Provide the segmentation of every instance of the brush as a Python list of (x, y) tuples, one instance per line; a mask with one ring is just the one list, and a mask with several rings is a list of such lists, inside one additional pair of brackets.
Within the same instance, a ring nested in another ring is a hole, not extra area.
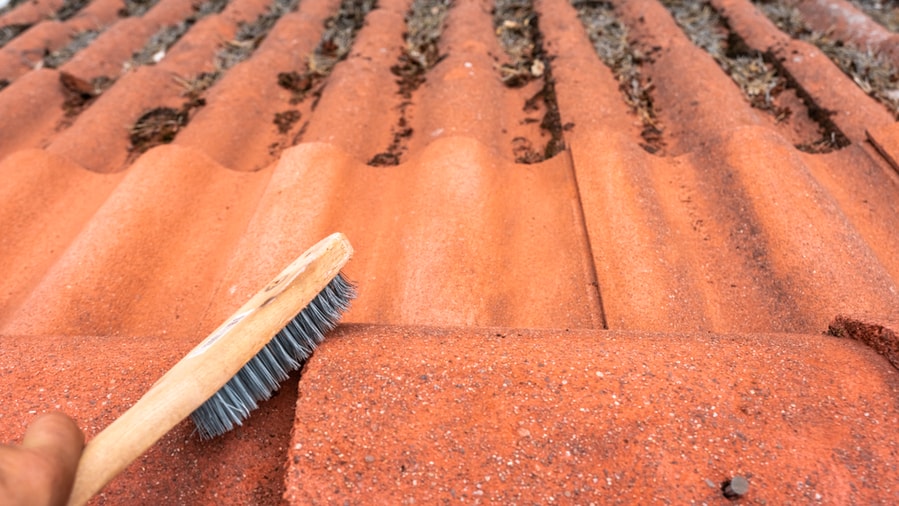
[(268, 399), (291, 370), (297, 369), (336, 324), (355, 294), (354, 287), (339, 272), (354, 252), (344, 234), (334, 233), (306, 251), (160, 378), (141, 399), (88, 443), (81, 457), (69, 501), (70, 506), (84, 504), (133, 461), (188, 415), (192, 417), (201, 438), (206, 439), (222, 434), (241, 424), (261, 400)]

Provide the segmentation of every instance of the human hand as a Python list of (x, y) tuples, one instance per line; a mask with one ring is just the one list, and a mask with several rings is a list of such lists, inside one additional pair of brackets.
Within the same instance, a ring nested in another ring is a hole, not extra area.
[(63, 413), (49, 413), (36, 418), (26, 430), (22, 443), (18, 446), (0, 444), (0, 504), (14, 506), (36, 506), (65, 505), (68, 500), (80, 456), (84, 447), (84, 436), (74, 421)]

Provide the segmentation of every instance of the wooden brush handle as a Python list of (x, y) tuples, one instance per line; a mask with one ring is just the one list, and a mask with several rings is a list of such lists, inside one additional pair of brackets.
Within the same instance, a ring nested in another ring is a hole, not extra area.
[(344, 234), (335, 233), (315, 245), (296, 260), (263, 289), (255, 295), (232, 316), (158, 380), (140, 400), (88, 443), (80, 460), (69, 505), (82, 505), (133, 461), (182, 420), (188, 416), (221, 388), (250, 360), (336, 276), (352, 255), (352, 248)]

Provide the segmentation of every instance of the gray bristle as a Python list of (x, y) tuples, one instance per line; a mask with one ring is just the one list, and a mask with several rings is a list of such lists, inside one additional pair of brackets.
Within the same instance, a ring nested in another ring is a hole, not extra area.
[(323, 340), (325, 333), (333, 329), (355, 296), (355, 287), (339, 273), (331, 282), (221, 389), (190, 415), (196, 425), (201, 438), (208, 439), (218, 436), (241, 424), (257, 406), (257, 402), (269, 399), (291, 372), (299, 368)]

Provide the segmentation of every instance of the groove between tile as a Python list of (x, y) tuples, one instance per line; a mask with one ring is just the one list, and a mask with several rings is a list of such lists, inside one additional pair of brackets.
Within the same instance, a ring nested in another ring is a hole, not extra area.
[(490, 5), (486, 2), (457, 2), (448, 11), (440, 44), (441, 50), (448, 56), (426, 74), (426, 81), (419, 90), (415, 116), (412, 121), (413, 134), (408, 143), (410, 153), (415, 153), (435, 140), (445, 136), (467, 136), (477, 139), (505, 159), (513, 159), (511, 146), (515, 137), (530, 135), (531, 127), (522, 130), (520, 112), (526, 100), (539, 90), (539, 83), (533, 82), (523, 88), (515, 90), (504, 87), (500, 81), (496, 69), (504, 53), (497, 42), (489, 13)]
[(404, 27), (404, 16), (412, 0), (380, 0), (377, 8), (367, 15), (365, 25), (358, 33), (351, 52), (345, 60), (337, 65), (328, 78), (320, 100), (312, 113), (308, 128), (301, 138), (300, 142), (327, 142), (348, 153), (352, 153), (358, 160), (366, 161), (390, 142), (391, 136), (390, 128), (395, 122), (394, 118), (398, 113), (399, 100), (395, 92), (395, 76), (389, 71), (400, 52)]
[(169, 51), (158, 65), (142, 67), (122, 77), (117, 84), (100, 96), (92, 106), (81, 114), (72, 126), (58, 135), (48, 147), (50, 151), (70, 158), (90, 169), (100, 172), (109, 172), (124, 169), (129, 157), (129, 131), (142, 114), (156, 107), (180, 108), (186, 100), (183, 96), (184, 88), (174, 77), (188, 78), (201, 72), (213, 72), (213, 57), (222, 42), (233, 38), (239, 22), (252, 20), (266, 9), (267, 0), (235, 0), (219, 15), (202, 18)]
[(300, 115), (300, 123), (308, 120), (309, 109), (288, 105), (289, 93), (277, 84), (277, 73), (302, 66), (321, 35), (324, 21), (337, 7), (337, 0), (317, 1), (305, 0), (300, 3), (299, 11), (282, 17), (259, 47), (248, 60), (237, 65), (226, 73), (219, 83), (210, 90), (206, 98), (207, 104), (175, 138), (174, 144), (195, 147), (202, 150), (223, 165), (236, 170), (257, 170), (276, 161), (282, 149), (292, 144), (293, 129), (281, 135), (273, 121), (275, 114), (295, 109)]
[[(163, 23), (170, 22), (187, 14), (191, 9), (191, 2), (187, 0), (163, 0), (143, 17), (122, 19), (101, 34), (91, 45), (75, 54), (73, 58), (58, 70), (42, 69), (30, 72), (15, 81), (0, 94), (0, 111), (4, 117), (12, 120), (0, 123), (0, 133), (6, 141), (0, 145), (0, 158), (22, 147), (44, 147), (62, 127), (63, 121), (72, 121), (75, 117), (62, 104), (69, 96), (59, 80), (62, 72), (88, 83), (97, 78), (117, 79), (122, 71), (124, 63), (144, 40)], [(33, 118), (28, 129), (18, 127), (24, 118)]]
[(771, 51), (782, 63), (784, 69), (790, 73), (803, 89), (807, 91), (821, 109), (840, 112), (831, 117), (846, 136), (856, 143), (862, 143), (866, 140), (865, 128), (878, 127), (894, 122), (888, 112), (865, 93), (818, 49), (805, 42), (793, 40), (781, 32), (762, 14), (757, 11), (748, 0), (711, 0), (712, 4), (727, 18), (733, 28), (752, 46), (763, 51)]
[(39, 23), (14, 39), (0, 50), (0, 79), (14, 80), (41, 63), (45, 53), (60, 49), (68, 43), (71, 36), (86, 30), (101, 29), (118, 19), (118, 11), (121, 6), (121, 0), (94, 0), (88, 4), (74, 17), (65, 21), (48, 20)]
[(86, 81), (102, 76), (114, 79), (119, 77), (125, 64), (135, 52), (139, 51), (149, 38), (161, 28), (187, 18), (193, 11), (194, 0), (161, 0), (143, 16), (123, 18), (105, 31), (87, 48), (77, 53), (62, 69)]

